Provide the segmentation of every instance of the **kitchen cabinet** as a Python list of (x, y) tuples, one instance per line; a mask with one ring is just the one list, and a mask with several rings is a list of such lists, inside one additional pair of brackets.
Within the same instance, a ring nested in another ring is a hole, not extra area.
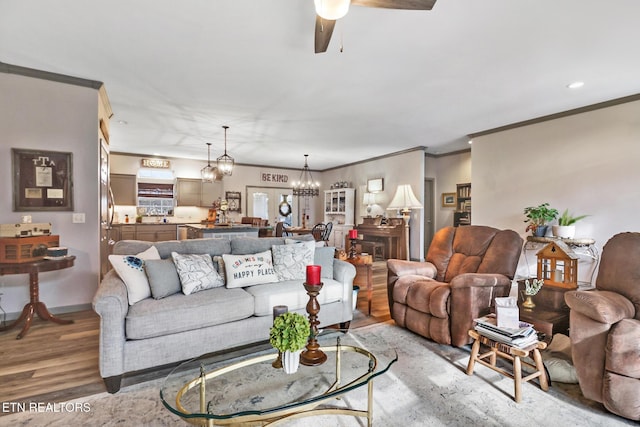
[(136, 238), (136, 226), (134, 225), (125, 225), (118, 227), (119, 229), (119, 239), (117, 240), (135, 240)]
[(213, 201), (222, 196), (222, 184), (218, 182), (210, 183), (205, 183), (198, 179), (177, 178), (177, 206), (188, 206), (211, 207)]
[(344, 248), (345, 234), (354, 226), (355, 220), (355, 189), (351, 188), (341, 188), (324, 191), (324, 223), (333, 222), (333, 228), (329, 240), (333, 242), (334, 246), (338, 248)]
[(143, 224), (141, 225), (136, 225), (136, 239), (145, 241), (156, 242), (170, 240), (177, 240), (177, 226), (174, 224), (163, 224), (151, 225)]
[(113, 241), (124, 240), (140, 240), (154, 242), (173, 240), (177, 239), (177, 224), (118, 224), (113, 226), (111, 237)]
[(122, 205), (137, 206), (137, 198), (136, 177), (135, 175), (119, 174), (110, 174), (110, 183), (114, 198), (114, 205)]

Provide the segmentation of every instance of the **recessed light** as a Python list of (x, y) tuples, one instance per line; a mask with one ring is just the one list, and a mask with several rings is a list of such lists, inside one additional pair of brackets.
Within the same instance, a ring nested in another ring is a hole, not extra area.
[(570, 89), (576, 89), (580, 88), (584, 86), (584, 82), (580, 81), (576, 81), (567, 85), (566, 87)]
[(118, 120), (118, 123), (123, 125), (127, 125), (128, 123), (127, 121), (123, 120)]
[(473, 141), (471, 138), (469, 141), (468, 139), (468, 144), (470, 144), (470, 146), (473, 142)]

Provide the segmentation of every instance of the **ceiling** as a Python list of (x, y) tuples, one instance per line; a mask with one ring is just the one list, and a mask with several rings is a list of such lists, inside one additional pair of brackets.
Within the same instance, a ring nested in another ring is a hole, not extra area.
[[(347, 16), (337, 22), (329, 48), (325, 54), (314, 54), (314, 0), (127, 0), (95, 1), (0, 0), (0, 62), (105, 82), (114, 114), (110, 128), (112, 151), (206, 160), (207, 142), (212, 142), (212, 159), (221, 155), (224, 148), (223, 125), (228, 125), (228, 151), (238, 163), (300, 168), (307, 153), (311, 169), (321, 170), (420, 146), (435, 155), (467, 148), (469, 134), (625, 96), (640, 93), (639, 0), (598, 1), (594, 0), (437, 0), (432, 11), (405, 11), (352, 6)], [(584, 81), (583, 88), (572, 90), (565, 86), (574, 81)]]

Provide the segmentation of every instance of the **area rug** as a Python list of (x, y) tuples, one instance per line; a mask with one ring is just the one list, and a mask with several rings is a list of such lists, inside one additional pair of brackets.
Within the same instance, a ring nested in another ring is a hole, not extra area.
[[(475, 373), (469, 377), (465, 372), (469, 357), (469, 349), (439, 345), (389, 323), (369, 326), (351, 331), (353, 336), (366, 348), (374, 352), (397, 351), (399, 360), (389, 371), (375, 380), (374, 395), (374, 426), (516, 426), (520, 427), (546, 425), (607, 426), (639, 425), (634, 422), (608, 413), (600, 404), (586, 399), (582, 396), (578, 385), (553, 382), (548, 392), (544, 392), (534, 383), (523, 384), (521, 404), (513, 400), (513, 381), (483, 366), (476, 365)], [(46, 402), (34, 402), (40, 406), (1, 417), (0, 424), (16, 426), (82, 426), (86, 425), (119, 426), (184, 426), (188, 424), (169, 412), (160, 401), (159, 392), (162, 379), (125, 387), (115, 395), (103, 393), (72, 401), (48, 406)], [(289, 421), (284, 425), (299, 427), (312, 424), (320, 426), (365, 426), (366, 419), (349, 416), (332, 416), (328, 415)], [(336, 403), (358, 408), (366, 408), (366, 387), (350, 393)]]

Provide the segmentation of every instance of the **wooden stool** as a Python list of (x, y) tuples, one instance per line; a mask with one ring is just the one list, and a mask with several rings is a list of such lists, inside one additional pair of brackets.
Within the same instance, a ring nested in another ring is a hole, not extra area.
[[(475, 361), (501, 374), (514, 379), (515, 395), (515, 400), (518, 404), (521, 400), (521, 384), (535, 378), (539, 378), (540, 388), (544, 391), (548, 391), (548, 380), (544, 368), (539, 350), (546, 348), (547, 344), (540, 341), (522, 349), (511, 346), (507, 344), (495, 341), (482, 335), (475, 330), (469, 330), (468, 333), (474, 340), (471, 354), (466, 373), (472, 376), (474, 369)], [(507, 371), (496, 366), (496, 355), (513, 362), (513, 373)], [(522, 377), (521, 365), (523, 364), (530, 367), (535, 368), (535, 372), (525, 377)], [(523, 361), (519, 358), (528, 356), (529, 352), (532, 352), (535, 365)], [(480, 355), (479, 351), (481, 343), (490, 347), (489, 351)], [(488, 357), (490, 362), (483, 360)]]

